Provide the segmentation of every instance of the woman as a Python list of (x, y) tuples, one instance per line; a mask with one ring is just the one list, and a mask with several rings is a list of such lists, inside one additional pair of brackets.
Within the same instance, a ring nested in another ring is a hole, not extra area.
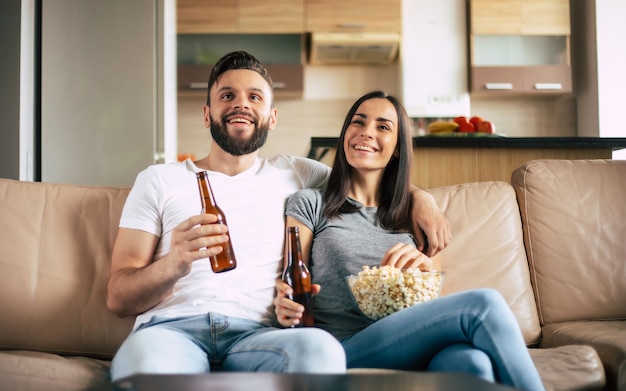
[[(408, 188), (410, 181), (412, 147), (408, 118), (404, 109), (397, 99), (379, 91), (366, 94), (355, 102), (345, 118), (331, 174), (326, 191), (306, 189), (295, 194), (288, 200), (285, 223), (299, 227), (304, 259), (309, 263), (315, 288), (314, 306), (316, 326), (327, 330), (340, 340), (345, 350), (349, 368), (360, 367), (441, 371), (460, 371), (473, 374), (487, 380), (526, 390), (544, 390), (543, 385), (529, 355), (516, 319), (502, 296), (496, 290), (480, 289), (452, 294), (402, 310), (377, 321), (372, 321), (361, 314), (351, 298), (345, 277), (359, 273), (363, 266), (388, 265), (400, 268), (430, 269), (431, 260), (417, 250), (414, 238), (410, 233)], [(285, 327), (298, 324), (304, 308), (284, 296), (292, 288), (277, 280), (277, 296), (274, 302), (278, 322)]]

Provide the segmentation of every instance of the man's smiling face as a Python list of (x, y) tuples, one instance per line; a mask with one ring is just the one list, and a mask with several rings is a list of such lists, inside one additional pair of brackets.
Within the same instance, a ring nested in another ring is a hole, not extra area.
[(210, 126), (212, 135), (216, 143), (225, 151), (235, 156), (239, 156), (251, 153), (257, 150), (265, 143), (269, 130), (275, 129), (276, 121), (276, 111), (272, 106), (272, 92), (271, 88), (265, 79), (255, 71), (243, 69), (225, 71), (212, 87), (209, 111), (205, 109), (205, 125)]

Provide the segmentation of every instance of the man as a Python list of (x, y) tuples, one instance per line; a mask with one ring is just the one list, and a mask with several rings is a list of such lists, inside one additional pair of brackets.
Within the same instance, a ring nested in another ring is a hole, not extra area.
[[(209, 127), (214, 141), (208, 155), (200, 160), (151, 166), (139, 174), (125, 205), (113, 251), (107, 303), (110, 310), (121, 316), (137, 316), (134, 330), (120, 348), (112, 362), (111, 377), (113, 381), (138, 373), (198, 373), (212, 371), (244, 371), (341, 373), (345, 371), (345, 356), (340, 344), (329, 334), (317, 328), (281, 329), (272, 327), (272, 303), (275, 279), (282, 268), (282, 246), (284, 235), (284, 203), (287, 197), (300, 188), (321, 186), (327, 178), (330, 168), (312, 160), (281, 155), (268, 159), (260, 159), (257, 155), (269, 132), (276, 127), (277, 112), (273, 105), (272, 81), (264, 67), (252, 56), (244, 52), (232, 52), (218, 61), (211, 72), (207, 103), (204, 107), (205, 126)], [(429, 237), (432, 253), (444, 247), (449, 239), (447, 221), (426, 192), (415, 190), (414, 197), (421, 223)], [(205, 170), (208, 174), (216, 199), (228, 218), (228, 228), (216, 223), (216, 216), (200, 214), (200, 202), (195, 173)], [(207, 257), (219, 253), (227, 235), (231, 238), (238, 264), (234, 270), (222, 273), (212, 273)]]

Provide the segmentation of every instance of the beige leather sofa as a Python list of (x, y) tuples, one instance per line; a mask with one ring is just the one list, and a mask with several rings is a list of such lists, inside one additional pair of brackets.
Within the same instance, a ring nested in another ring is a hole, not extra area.
[[(512, 184), (497, 182), (473, 183), (434, 189), (432, 193), (445, 211), (453, 227), (454, 241), (436, 258), (447, 275), (443, 294), (478, 287), (492, 287), (502, 292), (516, 315), (535, 362), (548, 390), (626, 389), (626, 161), (530, 161), (513, 173)], [(109, 361), (132, 327), (133, 319), (120, 319), (108, 312), (105, 305), (106, 286), (111, 250), (119, 218), (128, 189), (60, 185), (0, 180), (0, 386), (0, 390), (107, 390), (111, 388), (108, 378)]]

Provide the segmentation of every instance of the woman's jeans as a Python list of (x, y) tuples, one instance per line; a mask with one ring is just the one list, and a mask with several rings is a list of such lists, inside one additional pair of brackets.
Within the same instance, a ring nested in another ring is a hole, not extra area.
[(280, 329), (266, 326), (251, 320), (230, 317), (215, 313), (204, 315), (174, 319), (164, 319), (154, 318), (149, 322), (142, 325), (125, 340), (116, 354), (111, 365), (111, 380), (115, 381), (136, 374), (178, 374), (201, 373), (219, 370), (224, 371), (250, 371), (313, 373), (346, 373), (345, 354), (341, 345), (332, 335), (320, 329), (314, 328), (302, 328)]
[(490, 289), (478, 289), (441, 297), (435, 300), (413, 306), (379, 320), (356, 334), (342, 341), (346, 354), (348, 368), (383, 368), (413, 370), (451, 371), (471, 373), (488, 380), (501, 383), (525, 390), (545, 390), (529, 354), (518, 324), (507, 303), (497, 291)]

